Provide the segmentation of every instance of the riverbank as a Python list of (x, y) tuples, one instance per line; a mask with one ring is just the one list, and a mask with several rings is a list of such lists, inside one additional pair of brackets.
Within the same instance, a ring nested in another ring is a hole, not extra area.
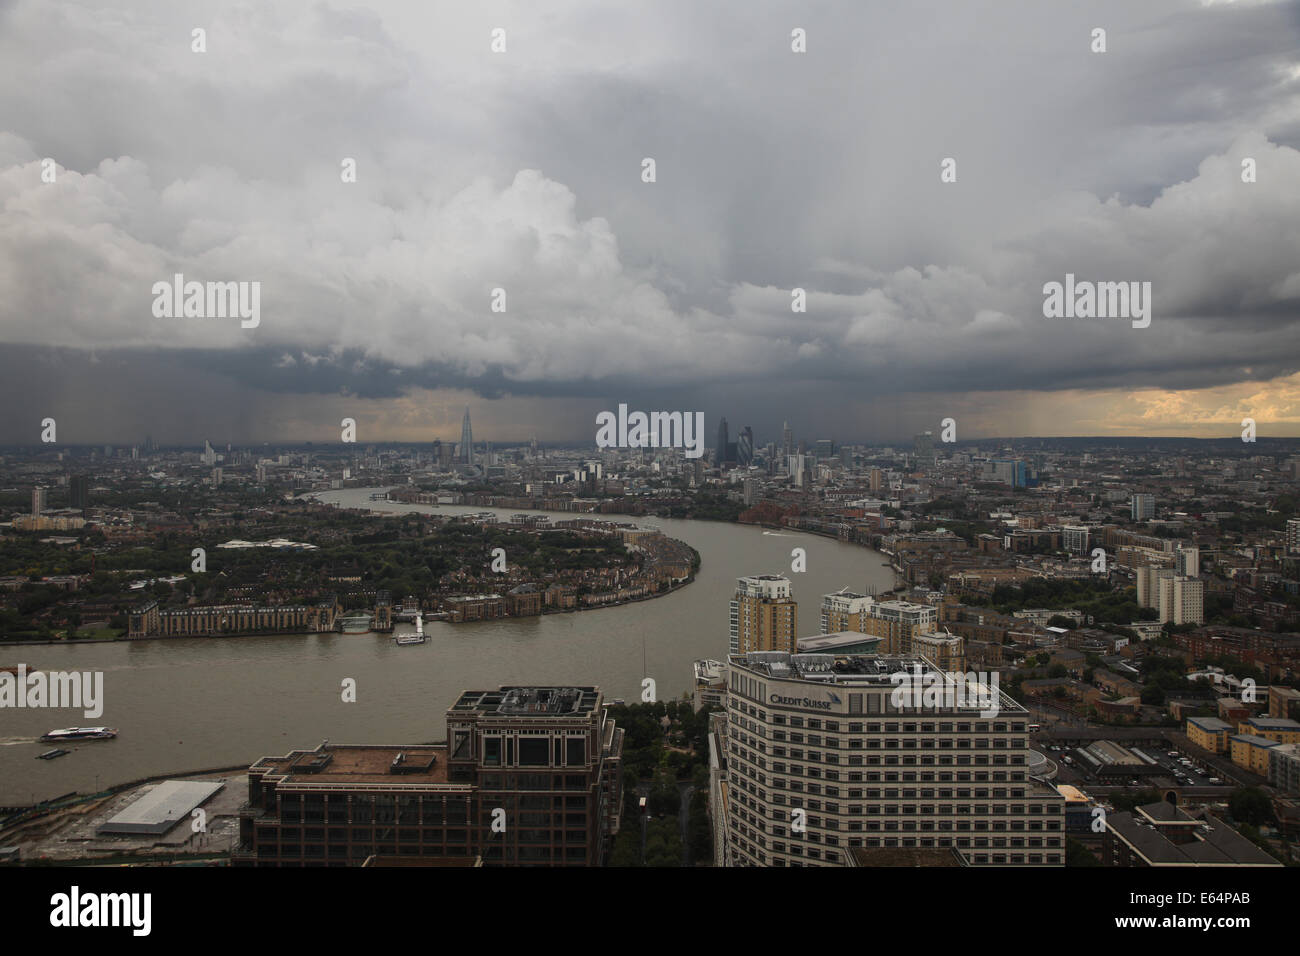
[[(846, 588), (879, 594), (895, 583), (882, 555), (868, 548), (793, 531), (764, 535), (761, 528), (725, 522), (647, 519), (636, 522), (686, 543), (700, 553), (701, 566), (690, 585), (601, 614), (555, 613), (535, 617), (492, 619), (467, 628), (440, 621), (425, 625), (425, 645), (400, 647), (388, 636), (319, 632), (222, 640), (179, 638), (43, 645), (0, 652), (0, 664), (27, 662), (43, 670), (104, 672), (104, 712), (96, 722), (119, 729), (117, 740), (84, 745), (56, 761), (34, 759), (50, 745), (37, 742), (51, 727), (85, 723), (79, 710), (6, 709), (0, 740), (0, 805), (27, 805), (74, 791), (92, 794), (110, 781), (135, 780), (184, 768), (225, 767), (330, 741), (398, 743), (446, 739), (446, 713), (466, 691), (529, 683), (599, 687), (606, 700), (639, 700), (644, 677), (654, 677), (663, 698), (692, 688), (694, 660), (723, 658), (729, 643), (729, 604), (739, 577), (789, 567), (792, 547), (807, 549), (807, 572), (791, 575), (795, 599), (811, 611), (800, 634), (817, 633), (816, 609), (822, 595)], [(342, 491), (328, 495), (346, 505), (365, 501), (365, 493)], [(397, 513), (412, 507), (374, 502)], [(343, 698), (345, 678), (356, 691)], [(442, 506), (441, 512), (481, 510)]]

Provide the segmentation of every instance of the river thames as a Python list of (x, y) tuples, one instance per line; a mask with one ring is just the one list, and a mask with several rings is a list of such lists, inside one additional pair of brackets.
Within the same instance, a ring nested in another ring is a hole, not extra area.
[[(880, 552), (818, 536), (727, 523), (595, 515), (655, 528), (696, 548), (702, 560), (696, 581), (664, 597), (609, 608), (462, 624), (428, 623), (426, 644), (396, 647), (390, 635), (309, 634), (250, 637), (163, 639), (92, 644), (6, 646), (0, 649), (0, 664), (23, 662), (36, 669), (104, 672), (104, 714), (91, 719), (78, 710), (0, 709), (0, 805), (24, 804), (74, 791), (86, 792), (151, 775), (235, 765), (321, 743), (409, 743), (439, 741), (445, 737), (444, 713), (463, 690), (518, 683), (598, 685), (608, 699), (639, 700), (642, 676), (654, 678), (660, 700), (681, 696), (692, 687), (692, 661), (703, 658), (723, 659), (727, 651), (729, 602), (738, 576), (782, 572), (792, 579), (802, 637), (818, 633), (821, 595), (842, 588), (888, 590), (896, 578)], [(319, 493), (320, 501), (373, 510), (451, 514), (492, 511), (506, 519), (518, 509), (409, 505), (367, 500), (372, 488)], [(64, 745), (72, 754), (47, 762), (34, 757), (51, 746), (35, 739), (53, 727), (103, 725), (118, 729), (118, 739)], [(807, 549), (807, 572), (790, 574), (792, 548)], [(347, 677), (357, 681), (356, 703), (343, 703), (340, 684)], [(553, 521), (573, 516), (548, 512)]]

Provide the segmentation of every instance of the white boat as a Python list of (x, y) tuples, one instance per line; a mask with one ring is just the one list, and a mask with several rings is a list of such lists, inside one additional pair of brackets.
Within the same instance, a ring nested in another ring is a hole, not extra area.
[(103, 727), (75, 727), (69, 728), (52, 730), (41, 737), (41, 741), (57, 741), (81, 739), (111, 739), (117, 737), (117, 731), (111, 728)]
[(417, 629), (416, 633), (399, 635), (394, 638), (395, 643), (399, 645), (421, 644), (426, 642), (426, 637), (423, 632), (423, 615), (417, 612), (415, 619)]

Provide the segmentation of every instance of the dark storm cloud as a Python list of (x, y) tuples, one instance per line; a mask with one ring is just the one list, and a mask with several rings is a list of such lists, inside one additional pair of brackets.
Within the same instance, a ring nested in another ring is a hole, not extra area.
[[(487, 10), (411, 3), (246, 5), (170, 2), (121, 9), (62, 0), (0, 4), (0, 341), (186, 372), (207, 403), (255, 419), (266, 396), (335, 395), (394, 400), (414, 389), (471, 389), (486, 398), (643, 400), (658, 407), (763, 407), (768, 428), (913, 390), (941, 396), (994, 391), (1153, 386), (1182, 389), (1285, 376), (1299, 369), (1300, 73), (1300, 4), (1186, 2), (819, 4), (504, 5)], [(1070, 272), (1087, 279), (1152, 281), (1156, 318), (1140, 331), (1119, 320), (1044, 320), (1041, 286)], [(253, 330), (227, 320), (155, 318), (150, 287), (180, 271), (187, 279), (261, 281), (263, 321)], [(11, 361), (5, 389), (25, 414), (81, 387), (52, 366)], [(111, 407), (133, 415), (132, 376), (94, 377)], [(509, 53), (488, 52), (488, 29), (507, 27)], [(958, 159), (958, 183), (939, 184), (939, 159)], [(1108, 54), (1087, 51), (1092, 27), (1108, 29)], [(808, 54), (789, 52), (791, 27), (808, 30)], [(190, 53), (190, 29), (207, 28), (209, 53)], [(358, 159), (358, 182), (339, 183), (341, 158)], [(808, 313), (790, 312), (793, 286), (808, 290)], [(59, 162), (58, 184), (41, 182), (41, 158)], [(1258, 183), (1240, 182), (1242, 158), (1258, 161)], [(507, 312), (489, 311), (493, 289), (507, 290)], [(658, 163), (656, 183), (639, 180), (645, 156)], [(40, 76), (38, 97), (20, 80)]]

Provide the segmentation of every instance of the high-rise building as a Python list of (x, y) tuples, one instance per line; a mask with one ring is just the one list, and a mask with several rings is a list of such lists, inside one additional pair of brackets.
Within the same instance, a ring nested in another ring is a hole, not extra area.
[(1006, 484), (1013, 488), (1020, 487), (1026, 487), (1028, 483), (1028, 475), (1026, 463), (1022, 460), (1016, 459), (995, 459), (986, 464), (986, 473), (989, 478)]
[(369, 859), (471, 864), (476, 860), (518, 866), (600, 866), (619, 827), (622, 807), (622, 731), (608, 715), (597, 687), (524, 686), (465, 692), (446, 713), (448, 742), (438, 745), (321, 746), (280, 757), (263, 757), (249, 768), (249, 802), (240, 813), (240, 842), (231, 859), (234, 866), (357, 866)]
[(461, 463), (470, 465), (474, 463), (472, 430), (470, 420), (470, 414), (468, 404), (465, 408), (462, 424), (460, 452)]
[(804, 454), (800, 453), (791, 456), (788, 460), (787, 470), (793, 480), (793, 484), (797, 487), (803, 487), (805, 480), (805, 476), (807, 469), (806, 458)]
[(795, 451), (793, 436), (792, 431), (787, 422), (784, 422), (782, 436), (782, 457), (789, 458)]
[(932, 432), (926, 431), (916, 435), (914, 440), (915, 448), (915, 453), (919, 461), (924, 462), (933, 462), (936, 456), (934, 446)]
[[(971, 700), (966, 683), (937, 671), (922, 659), (765, 652), (728, 657), (725, 745), (727, 856), (718, 866), (825, 866), (870, 865), (883, 853), (962, 861), (971, 865), (1061, 866), (1065, 858), (1064, 799), (1054, 788), (1029, 776), (1029, 712), (994, 688), (995, 706)], [(944, 693), (910, 699), (897, 697), (899, 672), (936, 682)]]
[(1083, 526), (1064, 525), (1062, 529), (1062, 541), (1064, 549), (1068, 552), (1074, 554), (1087, 554), (1089, 544), (1089, 527)]
[(913, 639), (915, 635), (934, 632), (937, 620), (937, 610), (934, 606), (905, 601), (873, 601), (862, 619), (864, 633), (883, 638), (885, 653), (910, 655), (914, 653)]
[(1137, 601), (1140, 607), (1157, 608), (1159, 604), (1160, 580), (1174, 578), (1177, 574), (1176, 569), (1153, 566), (1140, 566), (1135, 569), (1137, 596)]
[(1178, 625), (1191, 623), (1198, 624), (1204, 623), (1203, 599), (1204, 593), (1204, 583), (1198, 579), (1174, 575), (1160, 578), (1158, 583), (1157, 606), (1160, 623), (1169, 622)]
[(32, 518), (39, 518), (46, 507), (47, 488), (38, 485), (33, 488), (32, 495)]
[(1152, 519), (1155, 513), (1155, 500), (1152, 494), (1139, 494), (1135, 493), (1132, 497), (1131, 506), (1131, 519), (1136, 522), (1146, 521)]
[(1199, 548), (1194, 545), (1185, 545), (1180, 547), (1175, 551), (1176, 559), (1175, 567), (1179, 575), (1190, 577), (1196, 577), (1200, 574)]
[(754, 455), (754, 441), (751, 426), (745, 426), (738, 436), (737, 449), (737, 463), (741, 468), (752, 466)]
[(205, 439), (202, 460), (204, 465), (210, 467), (215, 466), (216, 456), (216, 452), (209, 440)]
[(883, 473), (879, 467), (874, 467), (870, 470), (869, 477), (869, 490), (873, 493), (877, 493), (882, 490), (883, 482)]
[(865, 632), (862, 622), (862, 617), (867, 614), (873, 601), (871, 597), (845, 589), (823, 596), (820, 617), (820, 634), (832, 634), (848, 631)]
[(1292, 518), (1287, 520), (1286, 527), (1286, 547), (1288, 554), (1300, 554), (1300, 518)]
[(752, 651), (783, 650), (793, 653), (797, 648), (797, 602), (792, 599), (791, 582), (786, 578), (776, 575), (755, 575), (738, 579), (735, 595), (730, 604), (730, 646), (732, 653), (747, 653)]
[(729, 439), (728, 423), (725, 417), (720, 420), (717, 432), (715, 451), (715, 464), (720, 467), (727, 462), (727, 455)]

